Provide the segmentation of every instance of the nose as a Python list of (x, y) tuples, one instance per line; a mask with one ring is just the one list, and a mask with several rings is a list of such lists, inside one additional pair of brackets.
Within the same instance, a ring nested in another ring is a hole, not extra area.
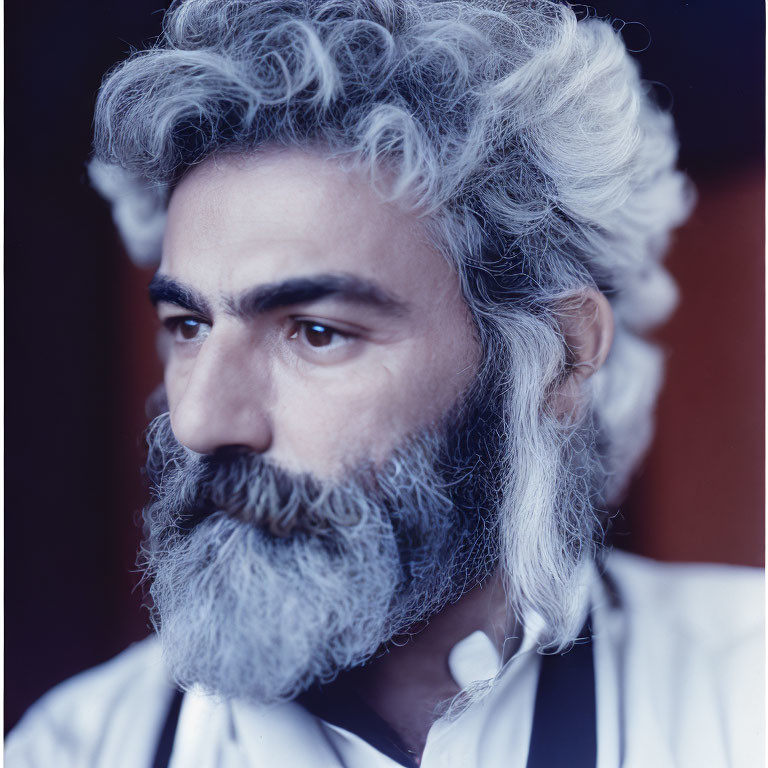
[(166, 373), (166, 388), (168, 395), (172, 429), (178, 441), (189, 449), (201, 454), (212, 454), (223, 449), (237, 448), (260, 453), (267, 452), (272, 442), (272, 429), (267, 406), (269, 385), (266, 369), (255, 365), (254, 349), (245, 349), (234, 340), (219, 336), (212, 332), (202, 345), (192, 361), (181, 370), (173, 369), (173, 363)]

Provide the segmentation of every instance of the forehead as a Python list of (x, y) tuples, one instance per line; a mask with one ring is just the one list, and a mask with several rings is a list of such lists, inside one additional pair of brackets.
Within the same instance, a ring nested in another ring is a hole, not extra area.
[(348, 273), (386, 284), (389, 289), (406, 297), (422, 290), (425, 296), (439, 294), (459, 283), (444, 257), (428, 243), (422, 223), (416, 215), (390, 203), (385, 203), (360, 174), (342, 169), (334, 160), (296, 150), (276, 150), (255, 155), (227, 155), (209, 158), (186, 175), (171, 196), (160, 271), (206, 290), (232, 292), (246, 286), (320, 272)]

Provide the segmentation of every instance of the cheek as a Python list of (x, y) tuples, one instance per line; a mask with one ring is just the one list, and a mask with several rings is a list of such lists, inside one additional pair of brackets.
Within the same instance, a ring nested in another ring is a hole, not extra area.
[(198, 398), (196, 403), (194, 395), (190, 400), (190, 383), (194, 384), (193, 375), (195, 368), (195, 355), (181, 354), (177, 352), (168, 356), (163, 369), (163, 380), (169, 412), (173, 420), (179, 406), (182, 405), (186, 408), (201, 409), (208, 409), (208, 404)]
[(275, 383), (275, 390), (279, 395), (272, 414), (275, 435), (270, 455), (279, 465), (296, 472), (309, 471), (321, 477), (331, 477), (340, 472), (347, 463), (356, 463), (365, 458), (376, 459), (374, 447), (388, 441), (397, 430), (397, 415), (402, 407), (395, 384), (387, 370), (353, 371), (344, 376), (309, 382), (287, 377)]
[(185, 366), (181, 363), (173, 355), (166, 358), (163, 373), (163, 377), (166, 395), (170, 411), (173, 412), (176, 405), (180, 400), (183, 394), (188, 373)]
[(344, 468), (368, 459), (379, 465), (409, 434), (435, 423), (460, 398), (472, 380), (476, 365), (468, 349), (452, 349), (461, 353), (461, 360), (453, 355), (442, 355), (421, 342), (395, 355), (389, 349), (386, 362), (378, 361), (321, 382), (309, 384), (292, 379), (276, 383), (280, 398), (273, 414), (275, 427), (272, 454), (276, 462), (294, 471), (309, 471), (329, 478)]

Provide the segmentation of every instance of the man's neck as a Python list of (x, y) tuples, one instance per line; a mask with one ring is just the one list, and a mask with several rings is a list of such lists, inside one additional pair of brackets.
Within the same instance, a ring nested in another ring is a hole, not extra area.
[(449, 669), (449, 655), (455, 645), (474, 632), (481, 631), (487, 635), (501, 656), (503, 651), (510, 652), (509, 643), (505, 649), (504, 639), (511, 636), (513, 627), (500, 577), (493, 576), (481, 586), (475, 588), (434, 616), (424, 628), (409, 637), (393, 638), (384, 653), (364, 666), (346, 673), (332, 688), (336, 688), (334, 696), (357, 696), (392, 729), (409, 753), (419, 758), (423, 752), (429, 730), (440, 713), (442, 706), (462, 690)]

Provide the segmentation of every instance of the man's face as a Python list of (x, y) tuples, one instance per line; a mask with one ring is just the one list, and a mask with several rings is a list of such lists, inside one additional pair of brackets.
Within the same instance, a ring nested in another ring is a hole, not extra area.
[(149, 473), (155, 484), (154, 501), (145, 509), (145, 563), (168, 666), (180, 684), (198, 683), (219, 694), (269, 701), (292, 697), (313, 683), (367, 660), (381, 644), (425, 619), (489, 574), (495, 563), (496, 461), (498, 457), (497, 396), (474, 387), (480, 351), (456, 277), (442, 257), (426, 244), (417, 219), (381, 202), (364, 182), (315, 157), (294, 152), (253, 158), (231, 157), (202, 164), (187, 176), (172, 196), (163, 261), (150, 290), (166, 330), (166, 385), (170, 413), (156, 419), (149, 434)]
[(427, 243), (417, 218), (381, 201), (365, 181), (316, 156), (295, 151), (274, 151), (254, 157), (230, 156), (209, 159), (186, 175), (172, 195), (161, 264), (154, 291), (159, 317), (168, 331), (165, 382), (173, 431), (180, 443), (198, 453), (211, 454), (222, 448), (237, 446), (263, 455), (274, 464), (291, 471), (331, 478), (366, 459), (379, 464), (405, 436), (438, 420), (461, 396), (478, 371), (479, 345), (456, 276), (444, 258)]

